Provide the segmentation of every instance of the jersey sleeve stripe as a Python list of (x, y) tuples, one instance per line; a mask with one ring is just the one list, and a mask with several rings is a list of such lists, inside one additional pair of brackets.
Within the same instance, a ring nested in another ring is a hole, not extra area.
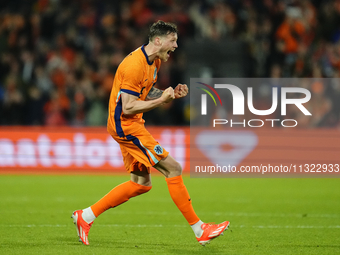
[(140, 93), (130, 90), (125, 89), (121, 89), (121, 93), (122, 92), (133, 95), (139, 97), (140, 95)]
[(114, 114), (114, 118), (115, 122), (116, 132), (120, 137), (124, 137), (125, 135), (122, 128), (121, 124), (121, 120), (122, 106), (121, 97), (120, 97), (118, 102), (117, 103)]

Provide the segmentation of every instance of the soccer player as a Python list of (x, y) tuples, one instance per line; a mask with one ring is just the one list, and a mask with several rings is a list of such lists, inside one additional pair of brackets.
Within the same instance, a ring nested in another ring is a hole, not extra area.
[(220, 224), (207, 224), (202, 222), (193, 209), (190, 197), (182, 179), (182, 169), (180, 165), (152, 136), (146, 129), (142, 117), (143, 113), (170, 102), (175, 99), (185, 97), (189, 91), (186, 84), (178, 84), (174, 90), (171, 86), (163, 91), (153, 87), (157, 80), (157, 75), (162, 61), (167, 61), (177, 47), (177, 28), (175, 24), (159, 21), (150, 26), (149, 43), (140, 47), (128, 55), (119, 66), (115, 75), (109, 103), (108, 131), (115, 140), (119, 143), (123, 157), (125, 169), (130, 173), (131, 179), (117, 186), (97, 202), (86, 209), (74, 211), (72, 217), (75, 224), (79, 238), (85, 245), (89, 245), (88, 236), (90, 228), (97, 217), (107, 210), (120, 205), (131, 198), (148, 192), (151, 188), (150, 168), (154, 167), (165, 176), (171, 198), (192, 228), (199, 243), (203, 245), (222, 234), (228, 227), (230, 222), (226, 221)]

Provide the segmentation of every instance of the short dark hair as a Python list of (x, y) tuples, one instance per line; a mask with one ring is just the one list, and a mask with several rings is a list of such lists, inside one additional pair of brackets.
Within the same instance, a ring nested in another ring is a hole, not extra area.
[(174, 24), (169, 22), (165, 22), (160, 20), (150, 26), (150, 31), (148, 37), (149, 37), (149, 41), (151, 41), (157, 36), (164, 36), (173, 33), (178, 33), (177, 26)]

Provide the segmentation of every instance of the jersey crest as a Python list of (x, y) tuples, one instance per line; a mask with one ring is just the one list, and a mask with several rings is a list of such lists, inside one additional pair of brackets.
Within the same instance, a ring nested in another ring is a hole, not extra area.
[(163, 149), (160, 145), (156, 145), (154, 148), (155, 153), (158, 155), (162, 154), (163, 153)]

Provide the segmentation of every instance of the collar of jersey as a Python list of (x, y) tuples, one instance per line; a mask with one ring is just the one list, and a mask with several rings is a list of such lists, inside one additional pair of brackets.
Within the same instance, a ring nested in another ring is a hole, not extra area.
[(147, 44), (143, 44), (145, 45), (142, 45), (141, 49), (145, 56), (146, 60), (149, 65), (152, 65), (153, 63), (154, 62), (150, 62), (148, 56), (145, 51), (144, 46)]

